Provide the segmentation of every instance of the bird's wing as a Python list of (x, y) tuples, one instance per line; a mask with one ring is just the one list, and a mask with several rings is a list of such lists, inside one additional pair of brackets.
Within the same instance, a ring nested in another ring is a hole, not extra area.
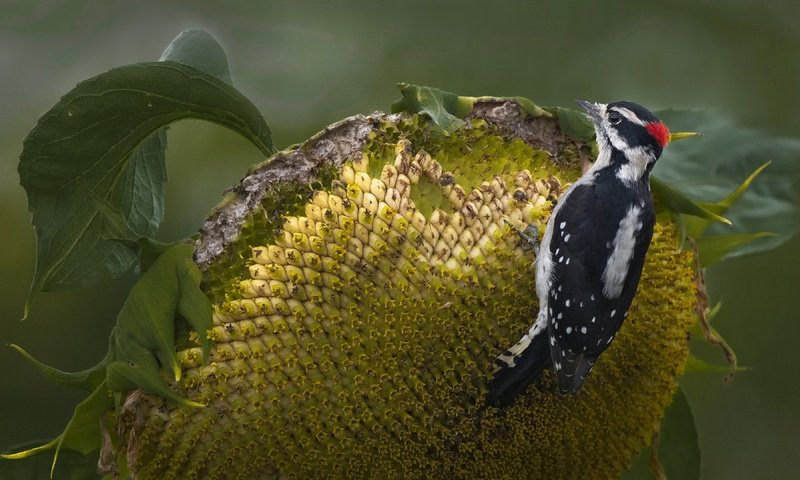
[[(609, 257), (614, 247), (614, 240), (628, 206), (626, 202), (609, 202), (607, 198), (603, 198), (604, 192), (592, 184), (577, 187), (568, 198), (569, 208), (559, 209), (553, 224), (553, 232), (548, 246), (552, 260), (552, 287), (548, 292), (548, 341), (559, 387), (564, 391), (577, 391), (599, 355), (607, 348), (622, 322), (635, 293), (649, 237), (638, 239), (619, 295), (609, 299), (603, 292), (604, 281), (603, 274)], [(641, 262), (636, 254), (641, 253)]]

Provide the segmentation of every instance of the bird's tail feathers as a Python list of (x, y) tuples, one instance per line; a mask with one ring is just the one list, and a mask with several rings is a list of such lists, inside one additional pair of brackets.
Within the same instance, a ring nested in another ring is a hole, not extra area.
[(527, 334), (517, 343), (495, 360), (496, 367), (493, 378), (488, 385), (487, 403), (492, 406), (501, 407), (509, 405), (515, 397), (537, 379), (540, 372), (550, 361), (550, 351), (547, 344), (547, 335), (541, 334), (531, 338)]
[(563, 393), (574, 393), (579, 390), (592, 369), (597, 357), (593, 355), (589, 355), (585, 353), (574, 354), (568, 350), (561, 349), (558, 345), (553, 345), (551, 353), (556, 379), (559, 389)]
[(513, 368), (516, 364), (522, 354), (529, 346), (531, 342), (531, 339), (526, 333), (518, 342), (498, 356), (494, 361), (492, 373), (493, 375), (506, 368)]

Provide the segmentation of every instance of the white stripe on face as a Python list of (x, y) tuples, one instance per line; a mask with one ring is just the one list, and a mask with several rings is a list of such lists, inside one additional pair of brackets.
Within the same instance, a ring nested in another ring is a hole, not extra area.
[(635, 124), (643, 127), (647, 124), (638, 117), (635, 113), (628, 109), (623, 107), (616, 106), (609, 109), (615, 111), (626, 117), (626, 119)]
[[(623, 137), (618, 134), (617, 129), (610, 125), (607, 130), (608, 140), (613, 148), (624, 153), (628, 162), (620, 166), (620, 170), (617, 173), (617, 177), (628, 184), (632, 184), (642, 178), (646, 171), (647, 167), (650, 162), (656, 159), (649, 149), (641, 146), (631, 147)], [(612, 110), (624, 110), (632, 114), (630, 110), (618, 107), (612, 107)]]

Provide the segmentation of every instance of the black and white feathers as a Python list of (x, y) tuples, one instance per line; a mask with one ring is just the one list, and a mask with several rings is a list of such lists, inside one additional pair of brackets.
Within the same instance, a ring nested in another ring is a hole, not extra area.
[(534, 324), (521, 340), (497, 358), (495, 375), (489, 385), (488, 404), (507, 405), (532, 382), (544, 367), (552, 367), (561, 392), (577, 392), (602, 352), (608, 348), (626, 316), (636, 291), (655, 222), (655, 215), (649, 185), (649, 174), (669, 137), (668, 131), (651, 112), (631, 102), (619, 102), (605, 105), (580, 102), (595, 124), (599, 154), (592, 168), (569, 188), (552, 211), (536, 260), (536, 288), (540, 309)]

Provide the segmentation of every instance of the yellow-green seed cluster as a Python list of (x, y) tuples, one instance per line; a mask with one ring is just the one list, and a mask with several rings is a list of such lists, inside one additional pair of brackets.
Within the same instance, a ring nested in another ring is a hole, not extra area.
[(485, 408), (482, 401), (494, 357), (527, 329), (537, 311), (531, 253), (516, 233), (530, 224), (542, 227), (565, 182), (555, 177), (534, 178), (528, 168), (508, 169), (486, 178), (468, 174), (469, 166), (437, 161), (438, 157), (458, 158), (452, 150), (431, 155), (406, 139), (391, 143), (394, 155), (388, 159), (367, 148), (360, 162), (347, 163), (329, 188), (316, 190), (299, 215), (285, 215), (268, 244), (252, 243), (252, 257), (238, 266), (248, 274), (215, 309), (210, 362), (202, 365), (199, 347), (178, 352), (185, 373), (178, 387), (184, 395), (209, 407), (194, 410), (151, 399), (136, 449), (138, 458), (131, 467), (143, 478), (303, 478), (428, 477), (432, 478), (617, 477), (656, 428), (686, 357), (685, 331), (692, 321), (694, 290), (690, 256), (676, 251), (676, 232), (669, 222), (657, 225), (638, 295), (617, 341), (601, 360), (581, 393), (571, 398), (556, 394), (547, 374), (508, 410)]

